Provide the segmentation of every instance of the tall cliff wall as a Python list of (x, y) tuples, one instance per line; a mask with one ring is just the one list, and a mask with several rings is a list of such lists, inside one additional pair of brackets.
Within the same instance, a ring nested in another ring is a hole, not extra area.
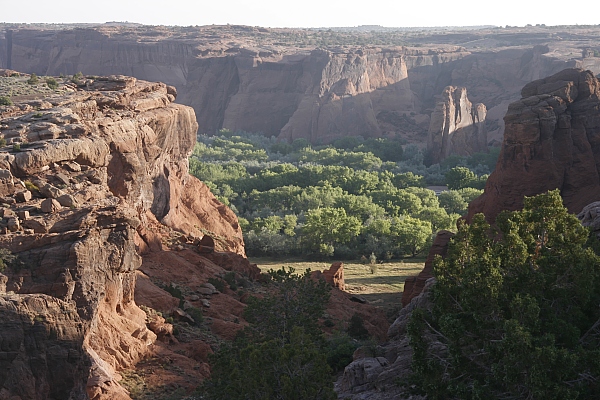
[(216, 239), (217, 250), (230, 250), (240, 254), (222, 253), (220, 257), (244, 255), (241, 232), (234, 214), (215, 199), (205, 186), (187, 172), (187, 159), (195, 142), (197, 123), (192, 109), (175, 103), (175, 89), (160, 83), (150, 83), (126, 77), (111, 77), (85, 81), (79, 88), (39, 100), (21, 101), (10, 107), (0, 107), (0, 134), (8, 143), (0, 149), (0, 248), (9, 250), (18, 260), (9, 264), (10, 257), (3, 253), (7, 266), (0, 270), (0, 326), (2, 345), (0, 352), (0, 391), (2, 395), (31, 399), (64, 398), (125, 399), (130, 397), (119, 385), (113, 371), (132, 365), (147, 353), (157, 335), (146, 327), (146, 314), (134, 302), (136, 271), (142, 263), (141, 252), (164, 247), (163, 226), (199, 237), (210, 232)]
[(436, 45), (420, 48), (401, 47), (386, 49), (374, 47), (332, 48), (324, 50), (304, 50), (273, 45), (258, 47), (224, 44), (225, 39), (214, 45), (192, 38), (177, 38), (166, 28), (140, 28), (144, 35), (124, 29), (93, 28), (62, 30), (16, 29), (0, 34), (0, 66), (43, 75), (73, 74), (80, 71), (87, 75), (124, 74), (151, 81), (160, 81), (177, 87), (180, 102), (195, 108), (200, 131), (210, 133), (222, 128), (260, 132), (289, 140), (301, 137), (313, 141), (328, 141), (336, 137), (350, 135), (377, 136), (388, 134), (401, 134), (410, 142), (424, 143), (429, 125), (429, 117), (446, 85), (466, 87), (473, 102), (485, 104), (488, 110), (487, 121), (490, 140), (500, 144), (503, 130), (502, 118), (509, 103), (518, 99), (519, 90), (526, 82), (555, 73), (568, 66), (576, 66), (578, 61), (553, 59), (547, 46), (492, 51), (470, 52), (458, 46)]
[(522, 99), (511, 104), (504, 119), (506, 127), (502, 148), (495, 170), (489, 177), (483, 194), (469, 205), (468, 220), (476, 213), (483, 212), (488, 220), (493, 221), (501, 210), (516, 210), (522, 208), (524, 196), (530, 196), (559, 188), (564, 203), (570, 212), (577, 213), (585, 206), (600, 199), (600, 84), (592, 72), (579, 69), (566, 69), (552, 76), (529, 83), (521, 91)]
[(431, 116), (427, 145), (428, 161), (435, 164), (454, 154), (464, 156), (468, 156), (478, 152), (487, 152), (487, 140), (485, 120), (487, 110), (484, 104), (480, 103), (473, 105), (467, 97), (466, 88), (449, 86), (442, 92), (442, 101), (438, 103)]

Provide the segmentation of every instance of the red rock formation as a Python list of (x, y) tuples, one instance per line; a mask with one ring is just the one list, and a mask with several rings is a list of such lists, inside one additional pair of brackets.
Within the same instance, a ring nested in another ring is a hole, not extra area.
[[(146, 313), (135, 304), (136, 269), (143, 263), (138, 251), (162, 250), (168, 243), (167, 238), (177, 230), (195, 230), (198, 235), (209, 231), (219, 239), (220, 249), (238, 251), (229, 257), (243, 259), (243, 240), (234, 215), (221, 204), (194, 178), (187, 174), (187, 158), (194, 144), (197, 126), (193, 109), (173, 103), (176, 91), (164, 84), (144, 82), (125, 77), (112, 77), (85, 81), (85, 87), (63, 96), (58, 95), (0, 110), (0, 133), (11, 145), (0, 149), (0, 197), (2, 204), (0, 246), (17, 255), (20, 263), (5, 269), (0, 283), (0, 315), (0, 332), (10, 332), (0, 358), (1, 397), (14, 396), (30, 399), (61, 398), (124, 399), (130, 397), (119, 385), (115, 371), (132, 365), (146, 355), (157, 336), (146, 327)], [(189, 195), (182, 203), (179, 199), (182, 192), (199, 188), (196, 199)], [(50, 200), (53, 207), (46, 209), (41, 205)], [(155, 328), (162, 335), (168, 326)]]
[(484, 213), (488, 221), (493, 222), (501, 210), (517, 210), (522, 208), (524, 196), (530, 196), (559, 188), (564, 204), (572, 213), (578, 213), (584, 206), (600, 198), (600, 141), (597, 136), (600, 131), (600, 84), (592, 72), (579, 69), (566, 69), (552, 76), (529, 83), (522, 90), (522, 99), (510, 105), (505, 118), (505, 134), (501, 152), (495, 170), (488, 179), (483, 194), (469, 205), (467, 222), (477, 213)]
[(486, 108), (484, 104), (472, 104), (467, 97), (467, 90), (463, 87), (448, 86), (444, 89), (441, 100), (436, 106), (431, 116), (427, 146), (429, 162), (433, 164), (439, 163), (450, 155), (468, 156), (478, 152), (487, 152), (487, 139), (485, 126)]
[(405, 282), (402, 300), (403, 307), (409, 304), (411, 300), (421, 293), (427, 280), (433, 276), (433, 261), (436, 255), (445, 256), (447, 252), (449, 242), (454, 234), (448, 231), (443, 230), (438, 232), (435, 238), (422, 271), (417, 276), (408, 278)]
[(334, 262), (328, 270), (323, 271), (323, 276), (326, 281), (333, 287), (337, 288), (343, 291), (345, 290), (344, 273), (344, 264), (341, 262)]

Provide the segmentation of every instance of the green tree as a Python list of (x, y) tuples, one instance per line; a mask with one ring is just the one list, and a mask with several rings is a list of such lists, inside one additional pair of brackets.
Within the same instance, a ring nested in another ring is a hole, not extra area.
[(392, 236), (396, 242), (402, 256), (406, 254), (410, 254), (413, 257), (424, 251), (430, 242), (432, 233), (432, 227), (430, 222), (407, 216), (399, 218), (394, 218), (393, 222), (390, 229)]
[(270, 399), (290, 399), (297, 400), (320, 399), (327, 400), (336, 398), (333, 388), (333, 383), (325, 349), (325, 344), (318, 326), (318, 319), (322, 316), (329, 297), (329, 286), (322, 280), (314, 280), (310, 278), (310, 269), (301, 275), (295, 274), (293, 269), (283, 268), (277, 271), (269, 271), (271, 293), (261, 298), (251, 298), (245, 311), (244, 316), (250, 324), (236, 339), (231, 345), (224, 345), (210, 358), (211, 370), (211, 378), (203, 386), (204, 395), (210, 400), (241, 399), (257, 400)]
[(336, 244), (341, 244), (349, 242), (352, 238), (357, 236), (360, 232), (362, 224), (360, 220), (356, 217), (347, 215), (345, 210), (342, 208), (325, 207), (311, 210), (306, 214), (306, 222), (302, 229), (303, 238), (310, 248), (324, 255), (328, 256), (332, 255)]
[(445, 175), (448, 188), (452, 190), (457, 190), (462, 188), (467, 187), (477, 180), (477, 176), (469, 168), (457, 166), (458, 167), (451, 168)]
[(586, 399), (599, 397), (600, 358), (600, 259), (590, 247), (589, 230), (564, 208), (560, 194), (556, 191), (525, 199), (523, 211), (501, 213), (496, 220), (496, 228), (489, 227), (482, 214), (474, 216), (471, 226), (462, 225), (450, 245), (447, 257), (434, 262), (434, 274), (438, 280), (433, 291), (434, 306), (430, 313), (423, 310), (414, 313), (408, 328), (414, 352), (413, 370), (418, 378), (414, 381), (432, 399), (530, 398), (541, 399)]

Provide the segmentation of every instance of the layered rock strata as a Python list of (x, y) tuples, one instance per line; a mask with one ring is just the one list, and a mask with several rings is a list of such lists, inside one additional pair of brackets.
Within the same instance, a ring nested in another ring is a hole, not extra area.
[(0, 66), (40, 75), (74, 74), (81, 71), (85, 74), (105, 75), (118, 73), (136, 76), (141, 79), (162, 81), (177, 87), (180, 94), (179, 101), (195, 108), (200, 132), (211, 134), (221, 128), (258, 132), (288, 140), (304, 138), (314, 142), (326, 142), (342, 136), (378, 137), (384, 135), (400, 135), (411, 143), (424, 144), (437, 96), (449, 85), (467, 87), (473, 102), (485, 104), (489, 111), (487, 120), (489, 141), (498, 144), (502, 141), (502, 118), (509, 103), (517, 99), (520, 88), (527, 82), (583, 63), (570, 57), (557, 58), (559, 53), (545, 45), (481, 51), (448, 44), (430, 44), (421, 47), (333, 46), (326, 48), (301, 48), (277, 42), (260, 43), (260, 32), (250, 26), (234, 35), (224, 28), (221, 38), (216, 27), (190, 27), (185, 34), (163, 27), (98, 27), (92, 28), (41, 30), (19, 28), (0, 32)]
[(0, 134), (7, 143), (0, 151), (0, 245), (6, 265), (0, 276), (0, 327), (1, 337), (0, 396), (33, 399), (130, 398), (119, 384), (115, 371), (132, 365), (146, 354), (157, 335), (146, 327), (146, 314), (134, 302), (136, 271), (142, 263), (141, 253), (164, 248), (165, 241), (159, 229), (179, 230), (200, 237), (207, 232), (217, 238), (216, 250), (230, 250), (243, 255), (243, 243), (235, 215), (215, 199), (205, 186), (187, 173), (187, 159), (195, 142), (197, 124), (193, 109), (173, 103), (176, 89), (163, 84), (138, 81), (134, 78), (115, 76), (84, 81), (74, 93), (21, 103), (0, 109)]
[(485, 105), (481, 103), (473, 104), (468, 100), (466, 87), (447, 86), (443, 91), (440, 102), (438, 102), (431, 116), (427, 144), (428, 161), (433, 164), (439, 163), (450, 155), (469, 156), (478, 152), (487, 152), (487, 139), (485, 121), (487, 110)]
[(517, 210), (523, 207), (523, 198), (559, 188), (564, 203), (571, 213), (578, 213), (588, 204), (600, 198), (600, 83), (591, 71), (579, 69), (566, 69), (552, 76), (529, 83), (521, 91), (522, 99), (511, 104), (505, 117), (505, 133), (501, 151), (495, 170), (488, 179), (483, 194), (469, 205), (467, 222), (477, 213), (483, 212), (488, 220), (492, 223), (501, 210)]

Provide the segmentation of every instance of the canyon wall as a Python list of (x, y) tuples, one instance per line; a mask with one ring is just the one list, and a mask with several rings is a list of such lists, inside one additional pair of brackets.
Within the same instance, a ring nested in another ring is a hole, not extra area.
[(547, 46), (475, 52), (453, 45), (432, 45), (422, 48), (400, 47), (391, 48), (365, 47), (314, 49), (301, 49), (276, 45), (253, 46), (234, 43), (227, 45), (225, 37), (218, 45), (205, 43), (198, 39), (174, 37), (168, 28), (146, 27), (141, 32), (103, 28), (53, 30), (17, 29), (0, 33), (0, 66), (43, 75), (73, 74), (80, 71), (87, 75), (126, 74), (150, 81), (161, 81), (177, 87), (180, 102), (195, 109), (200, 132), (212, 133), (221, 128), (258, 132), (288, 140), (306, 138), (313, 142), (327, 142), (341, 136), (356, 135), (371, 137), (399, 134), (411, 143), (425, 144), (431, 115), (445, 86), (467, 87), (471, 101), (487, 106), (488, 142), (498, 144), (502, 141), (503, 125), (502, 118), (509, 104), (517, 99), (520, 88), (529, 81), (552, 74), (569, 66), (577, 66), (580, 61), (555, 58)]
[(187, 159), (195, 143), (197, 124), (193, 109), (175, 103), (176, 89), (161, 83), (150, 83), (126, 77), (87, 79), (77, 88), (68, 87), (61, 93), (39, 100), (15, 101), (16, 105), (0, 108), (0, 133), (7, 143), (0, 150), (0, 242), (2, 265), (0, 273), (0, 396), (4, 398), (55, 399), (129, 399), (128, 393), (119, 385), (115, 371), (131, 366), (146, 355), (158, 336), (146, 326), (147, 314), (135, 304), (136, 270), (143, 264), (141, 254), (169, 246), (171, 231), (187, 237), (215, 236), (215, 250), (227, 250), (214, 256), (244, 259), (243, 240), (235, 215), (212, 196), (206, 186), (188, 174)]
[(488, 179), (483, 194), (469, 205), (467, 221), (476, 213), (483, 212), (489, 221), (494, 221), (497, 214), (503, 210), (516, 210), (522, 208), (524, 196), (530, 196), (559, 188), (566, 207), (573, 213), (578, 213), (587, 205), (600, 199), (600, 84), (592, 72), (580, 69), (566, 69), (552, 76), (531, 82), (523, 87), (520, 100), (511, 104), (504, 119), (506, 128), (500, 155), (495, 170)]

